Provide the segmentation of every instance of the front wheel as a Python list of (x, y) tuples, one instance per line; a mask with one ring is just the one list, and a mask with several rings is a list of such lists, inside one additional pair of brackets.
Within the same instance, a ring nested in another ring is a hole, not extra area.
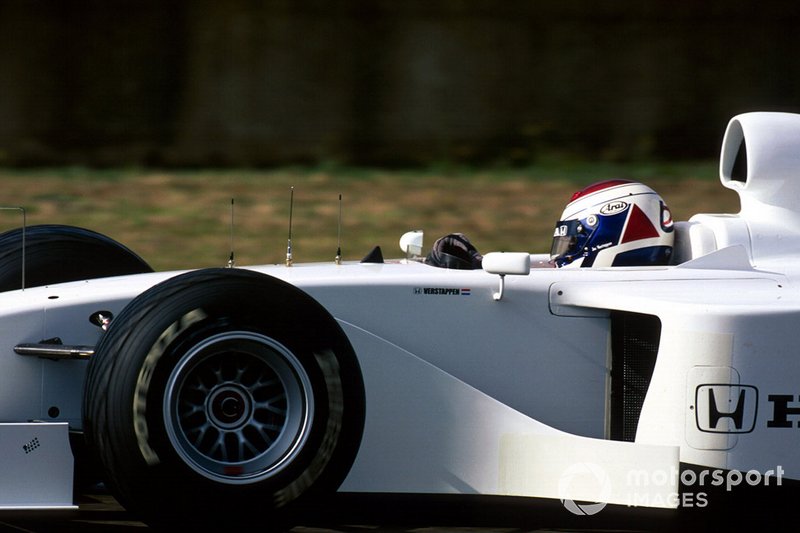
[(103, 462), (110, 486), (121, 503), (152, 524), (171, 526), (193, 522), (205, 525), (259, 524), (279, 529), (298, 507), (336, 490), (348, 472), (358, 448), (364, 421), (364, 392), (358, 362), (346, 336), (325, 309), (300, 289), (270, 277), (241, 269), (211, 269), (181, 275), (156, 286), (134, 299), (112, 323), (89, 365), (84, 403), (85, 428), (89, 443)]

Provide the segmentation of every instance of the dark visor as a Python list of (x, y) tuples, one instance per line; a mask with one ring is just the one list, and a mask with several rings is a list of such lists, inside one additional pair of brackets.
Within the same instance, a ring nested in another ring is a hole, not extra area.
[(558, 221), (555, 227), (554, 236), (550, 254), (551, 259), (555, 259), (572, 250), (577, 241), (578, 234), (583, 228), (579, 220)]

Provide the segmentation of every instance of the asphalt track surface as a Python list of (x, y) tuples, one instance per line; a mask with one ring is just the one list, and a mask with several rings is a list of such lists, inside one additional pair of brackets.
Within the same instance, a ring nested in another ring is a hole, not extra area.
[[(79, 499), (80, 507), (79, 511), (48, 514), (10, 513), (0, 514), (0, 532), (60, 533), (71, 532), (98, 533), (141, 533), (149, 530), (148, 526), (128, 514), (110, 495), (104, 494), (83, 495)], [(317, 524), (308, 526), (300, 526), (290, 529), (291, 533), (517, 533), (542, 530), (523, 529), (512, 527), (490, 527), (444, 526), (345, 524), (329, 526)]]
[[(377, 514), (372, 513), (355, 518), (355, 522), (333, 518), (334, 524), (317, 523), (292, 528), (290, 533), (515, 533), (549, 531), (591, 531), (579, 526), (591, 526), (592, 519), (580, 523), (589, 517), (573, 517), (569, 529), (544, 527), (539, 527), (534, 523), (508, 524), (510, 518), (503, 508), (494, 509), (495, 522), (491, 514), (484, 514), (481, 506), (462, 507), (463, 503), (442, 502), (432, 505), (422, 504), (417, 500), (393, 502)], [(111, 495), (104, 493), (79, 495), (75, 498), (80, 510), (67, 512), (47, 513), (5, 512), (0, 514), (0, 532), (60, 533), (71, 532), (94, 533), (141, 533), (150, 529), (145, 524), (137, 520), (121, 507)], [(363, 505), (373, 511), (377, 508), (372, 501), (356, 503), (357, 508)], [(569, 519), (569, 514), (561, 507), (558, 513)], [(649, 528), (635, 527), (629, 531), (645, 531)], [(197, 531), (194, 527), (188, 526), (186, 531)], [(427, 523), (441, 522), (437, 525), (423, 525)], [(358, 518), (367, 519), (367, 522), (359, 522)], [(433, 511), (434, 506), (444, 512)], [(530, 516), (522, 520), (527, 523)], [(517, 521), (516, 515), (511, 521)]]
[[(353, 501), (345, 499), (335, 504), (336, 511), (328, 517), (291, 529), (291, 533), (516, 533), (564, 531), (577, 532), (645, 532), (745, 530), (785, 531), (786, 502), (781, 503), (782, 514), (770, 500), (744, 498), (734, 507), (729, 507), (710, 514), (704, 509), (676, 514), (675, 510), (646, 510), (609, 506), (594, 516), (576, 516), (567, 511), (558, 500), (535, 504), (528, 500), (456, 500), (445, 498), (436, 500), (399, 497), (386, 501), (360, 498)], [(93, 533), (142, 533), (150, 529), (128, 513), (107, 493), (77, 495), (78, 511), (39, 514), (12, 512), (0, 513), (0, 533), (61, 533), (70, 532)], [(176, 530), (196, 532), (201, 529), (187, 523), (187, 527)]]
[[(0, 532), (31, 533), (54, 533), (73, 532), (96, 533), (141, 533), (149, 530), (147, 525), (130, 516), (110, 495), (104, 494), (83, 495), (78, 498), (80, 506), (79, 511), (48, 514), (8, 513), (0, 515)], [(517, 533), (543, 530), (522, 529), (513, 527), (424, 526), (394, 525), (347, 524), (327, 526), (317, 524), (309, 526), (300, 526), (290, 529), (291, 533)]]

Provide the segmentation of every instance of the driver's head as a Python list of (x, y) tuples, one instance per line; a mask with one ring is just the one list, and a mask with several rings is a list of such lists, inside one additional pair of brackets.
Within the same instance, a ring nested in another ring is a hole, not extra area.
[(664, 201), (654, 190), (643, 184), (627, 180), (607, 180), (590, 185), (574, 194), (555, 227), (550, 259), (558, 267), (591, 267), (663, 265), (668, 264), (672, 251), (674, 237), (672, 216)]

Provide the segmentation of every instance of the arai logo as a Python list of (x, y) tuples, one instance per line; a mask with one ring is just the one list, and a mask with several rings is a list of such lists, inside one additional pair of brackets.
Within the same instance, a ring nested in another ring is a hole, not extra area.
[(610, 202), (601, 207), (599, 211), (601, 215), (613, 215), (625, 211), (628, 207), (628, 203), (624, 201), (619, 200)]

